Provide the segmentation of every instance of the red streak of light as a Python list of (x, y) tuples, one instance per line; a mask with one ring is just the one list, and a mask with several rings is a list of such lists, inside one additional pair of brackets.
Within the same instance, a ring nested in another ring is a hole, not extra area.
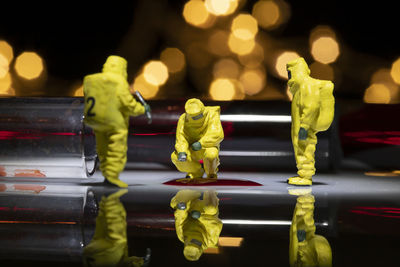
[(355, 210), (350, 210), (350, 212), (358, 214), (369, 215), (369, 216), (382, 217), (393, 218), (400, 219), (400, 216), (393, 216), (381, 214), (374, 213), (365, 211)]
[(149, 136), (164, 135), (171, 135), (175, 134), (174, 132), (170, 132), (168, 133), (133, 133), (130, 135), (139, 136)]
[(30, 221), (0, 221), (0, 223), (11, 224), (64, 224), (71, 225), (78, 224), (75, 222), (46, 222)]

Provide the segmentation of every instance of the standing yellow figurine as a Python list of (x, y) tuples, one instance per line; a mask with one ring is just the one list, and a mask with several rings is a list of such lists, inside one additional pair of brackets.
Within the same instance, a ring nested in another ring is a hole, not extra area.
[(174, 210), (176, 233), (180, 241), (184, 243), (184, 248), (183, 253), (186, 259), (192, 261), (197, 261), (200, 257), (205, 249), (218, 247), (218, 241), (223, 226), (222, 221), (218, 218), (219, 212), (219, 200), (217, 197), (217, 193), (213, 191), (203, 191), (203, 198), (201, 199), (202, 192), (191, 190), (180, 190), (172, 199), (170, 205)]
[(298, 58), (286, 64), (289, 78), (288, 83), (290, 91), (293, 95), (291, 110), (292, 124), (291, 131), (292, 141), (294, 149), (298, 172), (298, 176), (289, 178), (287, 183), (297, 185), (312, 185), (312, 177), (315, 173), (315, 161), (314, 154), (317, 142), (317, 133), (328, 129), (333, 121), (334, 113), (334, 101), (333, 90), (334, 86), (331, 81), (327, 81), (315, 79), (309, 76), (310, 72), (307, 64), (303, 58)]
[(109, 56), (106, 61), (103, 67), (102, 73), (87, 75), (84, 79), (83, 85), (85, 106), (84, 109), (84, 122), (88, 125), (93, 128), (96, 138), (97, 153), (100, 160), (100, 169), (107, 182), (111, 183), (120, 187), (127, 187), (128, 185), (119, 179), (119, 173), (124, 169), (127, 158), (126, 154), (127, 150), (127, 141), (129, 122), (129, 117), (139, 115), (150, 112), (150, 107), (145, 103), (138, 103), (131, 94), (129, 90), (129, 85), (127, 81), (127, 62), (124, 58), (117, 56)]
[(292, 223), (290, 229), (289, 261), (291, 267), (299, 266), (320, 267), (332, 267), (332, 251), (328, 240), (323, 236), (315, 234), (316, 230), (314, 218), (314, 207), (315, 199), (311, 192), (311, 188), (308, 192), (303, 189), (289, 189), (289, 194), (298, 195), (295, 209), (293, 214)]
[[(177, 126), (175, 150), (170, 157), (172, 161), (180, 172), (186, 172), (189, 179), (198, 178), (202, 178), (205, 171), (208, 178), (216, 179), (219, 163), (219, 150), (220, 142), (224, 139), (224, 134), (220, 119), (220, 106), (205, 106), (199, 99), (189, 99), (185, 105), (185, 113), (180, 116)], [(203, 159), (203, 166), (199, 161)]]

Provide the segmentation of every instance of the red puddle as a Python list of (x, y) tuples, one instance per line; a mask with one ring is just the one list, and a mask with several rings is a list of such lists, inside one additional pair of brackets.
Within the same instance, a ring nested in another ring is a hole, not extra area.
[(45, 177), (47, 176), (38, 170), (32, 169), (17, 169), (16, 171), (15, 169), (14, 177)]
[(256, 182), (251, 181), (247, 180), (243, 180), (225, 179), (216, 179), (218, 180), (214, 182), (200, 183), (183, 183), (176, 180), (172, 180), (162, 183), (166, 185), (183, 186), (262, 186), (262, 185)]
[(20, 185), (14, 185), (14, 189), (16, 190), (23, 191), (33, 191), (38, 194), (39, 193), (45, 189), (46, 189), (46, 186), (38, 185), (18, 184)]
[(6, 175), (5, 168), (2, 166), (0, 166), (0, 177), (5, 177)]

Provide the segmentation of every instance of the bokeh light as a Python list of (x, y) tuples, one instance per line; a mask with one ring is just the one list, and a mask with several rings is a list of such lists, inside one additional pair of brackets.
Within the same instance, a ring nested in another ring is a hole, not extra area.
[(275, 70), (278, 76), (285, 79), (288, 79), (288, 75), (286, 65), (289, 61), (293, 60), (300, 57), (300, 56), (297, 52), (291, 51), (286, 51), (279, 54), (275, 62)]
[(311, 53), (313, 57), (315, 60), (324, 64), (327, 64), (335, 62), (338, 57), (340, 53), (339, 45), (338, 42), (334, 39), (335, 38), (322, 36), (313, 41), (311, 47)]
[(395, 103), (399, 101), (400, 99), (400, 94), (399, 87), (394, 81), (391, 74), (391, 69), (385, 68), (381, 68), (374, 72), (372, 76), (371, 77), (370, 83), (373, 84), (383, 84), (389, 89), (390, 93), (391, 99), (390, 103)]
[(239, 60), (242, 65), (249, 68), (255, 68), (259, 66), (261, 66), (260, 65), (264, 59), (264, 50), (262, 46), (257, 43), (256, 42), (255, 46), (251, 52), (251, 53), (243, 55), (239, 55)]
[(166, 65), (163, 62), (159, 61), (149, 61), (144, 67), (143, 71), (143, 75), (146, 81), (150, 84), (157, 86), (163, 85), (167, 80), (169, 76), (168, 73), (168, 69)]
[(83, 85), (81, 84), (77, 84), (79, 85), (75, 85), (73, 91), (74, 91), (74, 95), (72, 96), (76, 97), (80, 97), (84, 96)]
[(213, 23), (211, 22), (215, 21), (215, 19), (210, 13), (207, 9), (204, 2), (199, 0), (190, 0), (184, 5), (183, 16), (186, 22), (194, 26), (202, 28), (206, 28), (211, 27)]
[(230, 34), (228, 41), (228, 45), (231, 51), (236, 54), (239, 55), (245, 55), (251, 53), (255, 46), (255, 42), (254, 39), (244, 40), (237, 38), (234, 34)]
[(1, 78), (5, 77), (9, 70), (9, 62), (7, 58), (2, 54), (0, 52), (0, 78)]
[(170, 73), (174, 73), (179, 72), (183, 70), (185, 66), (185, 57), (184, 55), (179, 49), (175, 48), (167, 48), (161, 53), (160, 58), (160, 60), (167, 66), (168, 70)]
[(210, 52), (216, 55), (221, 56), (227, 56), (232, 53), (231, 52), (228, 46), (228, 44), (229, 32), (221, 30), (215, 30), (210, 36), (208, 40), (208, 48)]
[(29, 80), (37, 78), (40, 76), (44, 69), (44, 66), (42, 58), (37, 54), (34, 52), (24, 52), (16, 58), (15, 69), (17, 74), (21, 77)]
[(392, 78), (393, 78), (394, 82), (400, 85), (400, 57), (393, 62), (390, 73)]
[(263, 90), (264, 89), (266, 82), (266, 78), (265, 71), (263, 71), (259, 69), (248, 69), (243, 71), (243, 72), (240, 76), (239, 80), (243, 86), (244, 90), (246, 94), (251, 96), (256, 94)]
[(334, 30), (329, 26), (325, 25), (319, 25), (317, 26), (311, 30), (309, 38), (309, 44), (311, 48), (312, 43), (314, 43), (318, 38), (323, 37), (331, 37), (331, 38), (336, 40), (336, 34)]
[(5, 73), (7, 74), (3, 77), (0, 77), (0, 95), (10, 95), (11, 87), (12, 82), (10, 73)]
[(231, 26), (231, 30), (234, 36), (239, 39), (246, 41), (247, 40), (254, 39), (255, 35), (257, 34), (258, 30), (257, 20), (255, 18), (248, 14), (240, 14), (234, 18)]
[(154, 85), (147, 82), (143, 74), (143, 73), (138, 76), (135, 79), (131, 88), (131, 92), (133, 93), (135, 91), (139, 91), (145, 99), (150, 99), (156, 96), (159, 90), (159, 87)]
[(240, 70), (240, 66), (237, 62), (230, 58), (226, 58), (218, 61), (214, 64), (213, 71), (214, 78), (225, 78), (234, 79), (238, 78)]
[(391, 100), (391, 96), (389, 88), (383, 84), (375, 83), (369, 86), (366, 90), (364, 94), (364, 99), (363, 99), (365, 103), (384, 104), (389, 104)]
[(0, 54), (2, 54), (7, 60), (9, 65), (12, 60), (14, 56), (13, 51), (13, 49), (11, 45), (7, 42), (3, 40), (1, 40), (0, 43)]
[(211, 83), (209, 92), (212, 99), (215, 100), (227, 101), (233, 99), (235, 95), (235, 85), (231, 80), (227, 79), (216, 79)]
[(258, 1), (253, 7), (252, 15), (255, 17), (260, 27), (267, 29), (276, 25), (280, 17), (280, 10), (278, 4), (274, 1), (270, 0), (272, 1)]
[(232, 14), (236, 9), (238, 6), (238, 0), (205, 0), (205, 5), (208, 11), (212, 14), (218, 16), (224, 16)]
[(311, 71), (310, 76), (314, 78), (324, 80), (328, 80), (333, 81), (334, 79), (334, 70), (330, 65), (324, 64), (318, 62), (314, 62), (309, 66), (310, 70)]

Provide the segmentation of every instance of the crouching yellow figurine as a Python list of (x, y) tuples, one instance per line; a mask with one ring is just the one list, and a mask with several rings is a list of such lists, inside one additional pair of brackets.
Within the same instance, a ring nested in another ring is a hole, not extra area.
[(288, 193), (298, 195), (296, 206), (293, 215), (292, 223), (290, 229), (289, 261), (291, 267), (299, 266), (320, 267), (332, 267), (332, 251), (328, 241), (325, 237), (315, 234), (316, 230), (314, 219), (314, 208), (315, 198), (311, 193), (311, 189), (307, 192), (302, 192), (297, 189), (291, 189)]
[(124, 169), (127, 158), (127, 141), (129, 122), (129, 117), (151, 112), (149, 105), (138, 103), (131, 94), (129, 90), (129, 85), (127, 81), (127, 62), (124, 58), (117, 56), (109, 56), (106, 61), (103, 67), (102, 73), (99, 73), (85, 76), (83, 85), (85, 106), (84, 109), (84, 122), (88, 125), (93, 128), (96, 138), (96, 144), (97, 152), (100, 162), (100, 169), (107, 182), (111, 183), (120, 187), (127, 187), (128, 185), (119, 179), (119, 173)]
[(291, 114), (292, 120), (291, 133), (298, 173), (297, 171), (298, 176), (289, 178), (287, 183), (297, 185), (312, 185), (312, 177), (315, 173), (315, 164), (314, 153), (316, 148), (317, 138), (316, 133), (327, 130), (330, 126), (333, 120), (334, 114), (334, 99), (333, 92), (334, 84), (330, 81), (318, 80), (309, 76), (310, 72), (306, 62), (303, 58), (297, 58), (287, 64), (288, 76), (289, 76), (288, 85), (293, 96), (291, 108)]
[(87, 267), (98, 267), (102, 266), (106, 267), (113, 266), (129, 266), (140, 267), (149, 266), (151, 250), (147, 249), (145, 257), (128, 256), (128, 251), (126, 213), (125, 209), (119, 198), (129, 191), (126, 189), (122, 189), (107, 197), (103, 196), (99, 206), (99, 212), (96, 221), (96, 225), (94, 237), (88, 245), (83, 249), (84, 265)]
[[(220, 119), (220, 106), (205, 106), (199, 99), (189, 99), (185, 105), (185, 113), (180, 116), (177, 126), (175, 150), (170, 157), (172, 161), (180, 172), (186, 172), (189, 179), (198, 178), (202, 178), (206, 171), (207, 178), (216, 179), (219, 163), (219, 152), (220, 142), (224, 139), (224, 134)], [(199, 161), (203, 159), (203, 166)]]
[(218, 218), (219, 212), (218, 206), (219, 202), (216, 192), (212, 191), (207, 191), (203, 192), (203, 198), (201, 199), (202, 192), (191, 190), (180, 190), (172, 199), (170, 205), (174, 210), (176, 233), (180, 241), (184, 243), (184, 248), (183, 253), (186, 259), (192, 261), (197, 261), (200, 257), (205, 249), (210, 248), (217, 248), (219, 237), (223, 226), (222, 221)]

